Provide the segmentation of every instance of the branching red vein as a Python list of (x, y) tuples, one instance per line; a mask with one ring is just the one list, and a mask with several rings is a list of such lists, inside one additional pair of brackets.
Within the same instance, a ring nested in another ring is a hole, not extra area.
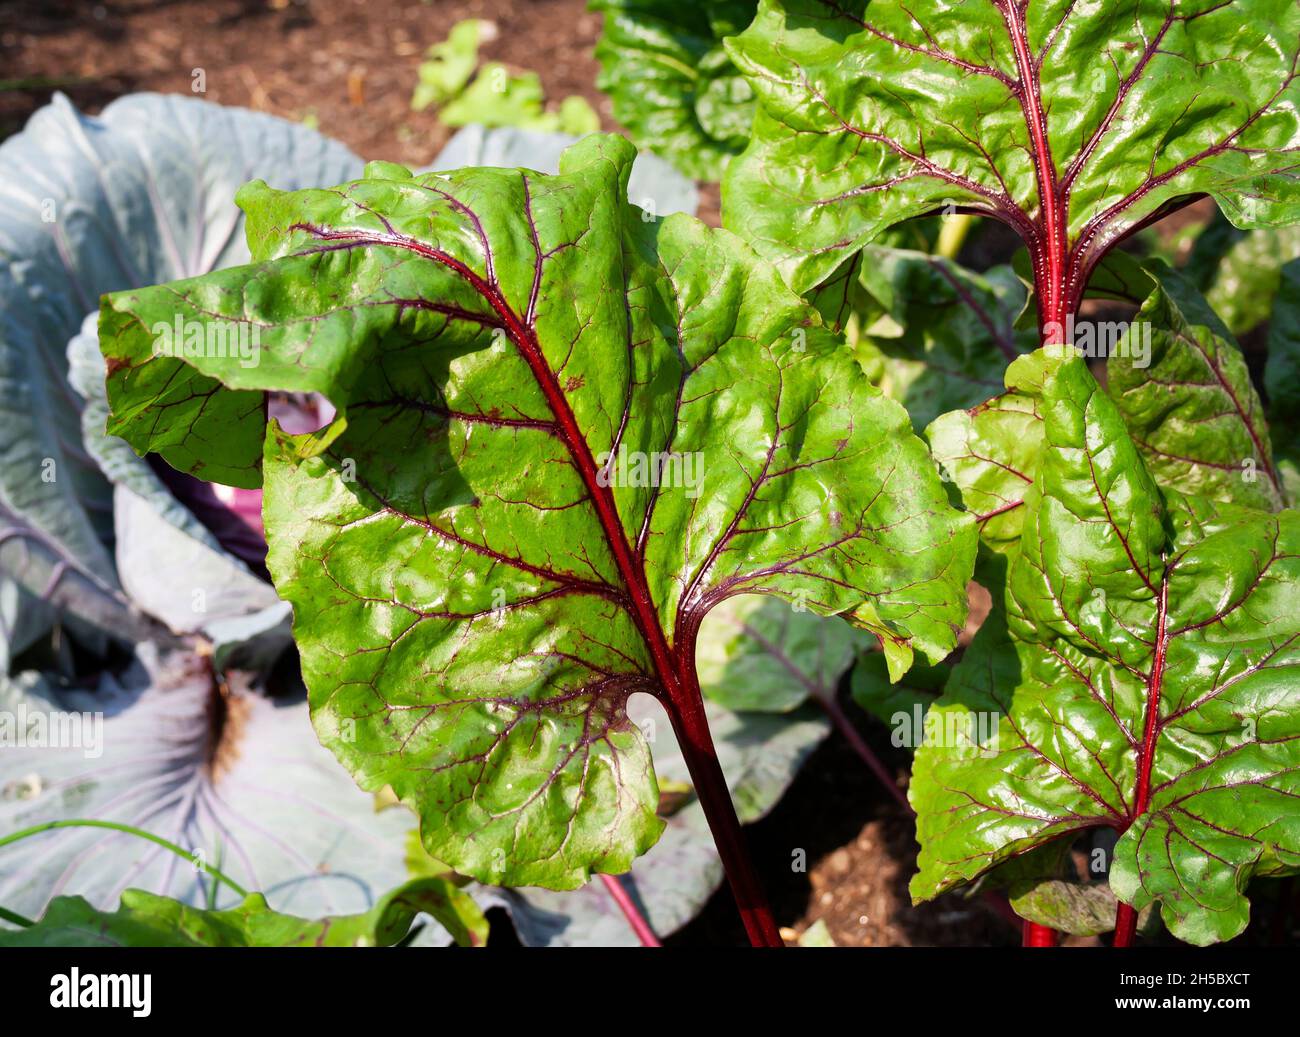
[[(506, 331), (533, 374), (554, 415), (559, 432), (589, 494), (622, 579), (634, 618), (651, 654), (664, 694), (676, 704), (686, 697), (678, 658), (669, 646), (660, 625), (642, 564), (626, 538), (610, 489), (601, 483), (595, 461), (563, 392), (546, 361), (532, 325), (517, 314), (497, 288), (458, 259), (440, 249), (400, 234), (353, 231), (334, 231), (298, 223), (289, 229), (303, 231), (318, 240), (335, 243), (338, 248), (389, 247), (407, 250), (446, 267), (470, 285), (498, 315)], [(539, 285), (534, 282), (530, 306), (535, 303)], [(540, 280), (541, 256), (539, 247), (537, 274)]]

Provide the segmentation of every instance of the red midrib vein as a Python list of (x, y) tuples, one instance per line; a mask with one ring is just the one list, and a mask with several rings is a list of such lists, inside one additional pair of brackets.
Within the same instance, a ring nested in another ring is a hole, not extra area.
[(1159, 590), (1156, 646), (1154, 659), (1147, 686), (1147, 698), (1143, 740), (1140, 752), (1134, 802), (1128, 820), (1129, 826), (1147, 810), (1149, 803), (1156, 742), (1161, 728), (1159, 713), (1168, 643), (1167, 623), (1168, 603), (1168, 574), (1167, 572)]
[(658, 675), (671, 702), (683, 703), (682, 680), (676, 656), (667, 643), (654, 606), (643, 567), (627, 540), (610, 489), (599, 484), (597, 465), (555, 375), (548, 366), (533, 328), (513, 310), (494, 283), (490, 283), (461, 261), (439, 249), (400, 235), (329, 231), (305, 224), (296, 224), (288, 229), (305, 231), (320, 240), (339, 242), (339, 248), (377, 246), (401, 248), (443, 265), (465, 280), (495, 311), (512, 341), (532, 372), (555, 417), (560, 436), (568, 449), (591, 499), (625, 585), (634, 618), (650, 651)]
[(1012, 0), (1003, 0), (1002, 11), (1015, 54), (1019, 80), (1019, 99), (1033, 146), (1037, 181), (1042, 210), (1041, 217), (1045, 239), (1040, 245), (1047, 268), (1043, 311), (1046, 323), (1063, 323), (1065, 318), (1065, 283), (1067, 276), (1068, 248), (1056, 172), (1047, 135), (1036, 67), (1028, 47), (1023, 7)]

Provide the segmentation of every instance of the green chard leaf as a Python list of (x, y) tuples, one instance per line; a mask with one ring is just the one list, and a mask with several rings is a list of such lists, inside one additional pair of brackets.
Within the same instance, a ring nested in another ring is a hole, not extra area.
[[(655, 770), (661, 789), (660, 815), (666, 823), (662, 837), (621, 881), (660, 937), (668, 936), (699, 914), (724, 880), (722, 864), (685, 760), (661, 706), (640, 695), (629, 702), (629, 714), (650, 740)], [(775, 807), (806, 761), (830, 730), (830, 723), (811, 703), (789, 712), (733, 712), (717, 704), (708, 685), (704, 686), (705, 710), (738, 817), (744, 825), (758, 820)], [(528, 946), (631, 946), (640, 943), (603, 882), (590, 882), (580, 890), (561, 892), (537, 888), (497, 891), (522, 942)], [(717, 615), (732, 602), (728, 601), (706, 616), (700, 647), (701, 683), (707, 668), (703, 658), (711, 627), (727, 622)], [(741, 672), (755, 672), (747, 652), (739, 659)], [(493, 895), (475, 890), (479, 902), (491, 905)], [(848, 627), (843, 623), (822, 620), (821, 628)], [(790, 611), (783, 603), (767, 597), (768, 606)], [(808, 655), (795, 659), (800, 669), (808, 664)], [(804, 676), (816, 681), (817, 675), (810, 670)], [(750, 595), (732, 601), (751, 601)]]
[(615, 118), (626, 127), (637, 144), (672, 162), (680, 171), (698, 179), (717, 181), (731, 157), (741, 152), (747, 144), (755, 106), (752, 88), (734, 65), (722, 44), (723, 37), (742, 30), (754, 17), (756, 0), (706, 0), (698, 4), (684, 4), (670, 0), (591, 0), (590, 8), (604, 13), (604, 31), (594, 53), (602, 65), (597, 86), (610, 96)]
[[(777, 804), (805, 761), (830, 730), (829, 720), (807, 700), (825, 701), (835, 694), (840, 678), (868, 637), (847, 624), (798, 611), (771, 595), (743, 595), (723, 601), (704, 618), (697, 654), (697, 669), (709, 724), (739, 819), (746, 824), (763, 817)], [(621, 881), (659, 937), (668, 936), (698, 914), (723, 881), (722, 865), (684, 759), (661, 707), (646, 697), (631, 699), (628, 713), (646, 735), (661, 788), (660, 815), (666, 822), (663, 836)], [(526, 946), (633, 946), (640, 942), (603, 883), (594, 882), (577, 891), (561, 892), (533, 888), (478, 894), (485, 904), (499, 897)], [(882, 653), (871, 653), (884, 664)]]
[(252, 893), (239, 906), (224, 910), (207, 910), (133, 888), (123, 892), (117, 912), (100, 911), (80, 896), (55, 897), (37, 924), (27, 929), (0, 930), (0, 947), (331, 947), (392, 946), (406, 937), (417, 916), (423, 912), (439, 920), (461, 946), (482, 946), (487, 942), (488, 924), (471, 897), (444, 878), (419, 878), (384, 895), (372, 908), (364, 913), (309, 920), (272, 911), (261, 893)]
[(430, 46), (418, 70), (419, 80), (410, 103), (412, 110), (421, 111), (431, 106), (442, 105), (458, 96), (470, 81), (478, 64), (479, 43), (496, 38), (497, 31), (494, 23), (478, 19), (467, 19), (454, 24), (446, 40)]
[[(270, 571), (291, 605), (317, 733), (369, 792), (388, 786), (419, 815), (426, 850), (461, 873), (491, 883), (579, 887), (594, 871), (623, 872), (661, 833), (651, 756), (625, 705), (635, 691), (656, 695), (677, 724), (700, 722), (694, 644), (702, 616), (727, 596), (772, 593), (822, 616), (845, 614), (880, 637), (899, 673), (917, 648), (934, 660), (951, 650), (962, 621), (975, 538), (972, 520), (954, 511), (903, 409), (869, 385), (840, 341), (737, 238), (680, 214), (658, 222), (625, 201), (633, 148), (619, 138), (591, 136), (565, 153), (559, 176), (486, 168), (414, 177), (401, 167), (372, 163), (365, 178), (334, 189), (279, 193), (255, 182), (240, 191), (255, 263), (195, 280), (106, 298), (100, 323), (116, 431), (139, 449), (221, 461), (205, 472), (244, 483), (264, 476)], [(156, 355), (153, 327), (177, 321), (258, 328), (257, 363), (208, 355)], [(323, 392), (339, 411), (326, 431), (286, 436), (251, 403), (267, 389)], [(221, 411), (222, 432), (189, 420)]]
[(1243, 893), (1251, 876), (1287, 874), (1300, 869), (1300, 820), (1291, 805), (1300, 790), (1300, 715), (1294, 691), (1300, 671), (1300, 513), (1272, 513), (1206, 501), (1158, 488), (1114, 403), (1098, 387), (1081, 359), (1071, 358), (1049, 367), (1040, 396), (1044, 449), (1032, 486), (1023, 501), (1023, 538), (1009, 552), (1004, 608), (994, 608), (931, 711), (948, 737), (926, 742), (918, 752), (911, 792), (921, 849), (912, 895), (927, 899), (1062, 836), (1103, 825), (1122, 831), (1109, 879), (1117, 898), (1139, 910), (1158, 901), (1167, 927), (1184, 941), (1202, 945), (1230, 938), (1245, 928), (1250, 907)]
[(599, 116), (583, 98), (574, 95), (564, 98), (556, 111), (546, 111), (544, 93), (539, 75), (531, 70), (514, 75), (501, 63), (490, 63), (483, 66), (473, 82), (438, 111), (440, 121), (449, 126), (481, 125), (487, 127), (515, 127), (542, 132), (558, 132), (578, 136), (598, 131), (600, 127)]
[(771, 597), (748, 595), (725, 600), (709, 614), (709, 626), (696, 654), (697, 671), (705, 697), (735, 711), (788, 713), (811, 699), (822, 702), (834, 700), (841, 675), (850, 667), (857, 651), (867, 649), (875, 641), (843, 622), (827, 622), (809, 610), (798, 611)]
[(850, 254), (899, 221), (953, 207), (999, 219), (1021, 234), (1033, 256), (1043, 309), (1055, 320), (1073, 311), (1095, 264), (1116, 242), (1193, 195), (1210, 194), (1236, 227), (1275, 226), (1300, 221), (1300, 187), (1294, 175), (1300, 133), (1296, 63), (1300, 47), (1300, 9), (1290, 0), (1135, 0), (1131, 3), (911, 0), (762, 0), (753, 25), (726, 45), (759, 99), (752, 141), (727, 170), (722, 201), (727, 224), (781, 265), (793, 288), (802, 292), (824, 281)]
[[(1198, 496), (1273, 511), (1287, 504), (1287, 495), (1273, 457), (1268, 425), (1242, 353), (1235, 339), (1191, 284), (1159, 261), (1143, 267), (1154, 286), (1107, 360), (1108, 389), (1156, 482)], [(1106, 337), (1106, 329), (1098, 329), (1097, 337)]]
[[(1109, 884), (1104, 882), (1079, 882), (1056, 878), (1014, 886), (1009, 892), (1009, 903), (1020, 917), (1070, 935), (1092, 936), (1111, 932), (1116, 926), (1118, 901)], [(1139, 919), (1138, 926), (1145, 928), (1152, 910), (1148, 907)]]

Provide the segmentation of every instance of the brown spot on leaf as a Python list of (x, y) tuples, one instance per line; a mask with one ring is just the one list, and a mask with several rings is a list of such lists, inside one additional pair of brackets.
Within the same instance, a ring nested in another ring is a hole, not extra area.
[(207, 709), (209, 732), (207, 759), (208, 770), (213, 781), (218, 781), (230, 768), (239, 756), (239, 743), (246, 725), (250, 707), (245, 696), (233, 690), (221, 674), (213, 678), (213, 686)]
[(570, 376), (565, 384), (565, 389), (566, 393), (571, 393), (583, 387), (585, 383), (582, 376)]

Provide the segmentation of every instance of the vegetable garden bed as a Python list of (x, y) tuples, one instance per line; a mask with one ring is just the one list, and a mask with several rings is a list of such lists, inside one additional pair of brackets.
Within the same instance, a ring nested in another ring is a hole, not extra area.
[[(142, 86), (265, 110), (288, 122), (174, 98), (130, 98), (87, 121), (60, 99), (0, 151), (11, 179), (40, 185), (12, 208), (9, 313), (32, 307), (0, 340), (17, 393), (4, 505), (5, 703), (25, 712), (110, 708), (105, 747), (146, 730), (181, 770), (138, 777), (173, 791), (138, 810), (72, 758), (10, 755), (3, 783), (0, 888), (10, 942), (61, 942), (86, 919), (125, 941), (385, 942), (414, 938), (554, 944), (632, 942), (864, 945), (1053, 943), (1288, 942), (1300, 845), (1294, 758), (1300, 719), (1295, 414), (1300, 278), (1297, 189), (1300, 12), (1281, 0), (1142, 0), (1132, 12), (1043, 0), (706, 3), (690, 10), (654, 1), (532, 4), (270, 4), (252, 14), (215, 4), (28, 11), (1, 109), (14, 130), (54, 83), (91, 109)], [(304, 828), (304, 855), (273, 835), (275, 771), (241, 754), (274, 740), (292, 701), (302, 742), (282, 743), (314, 803), (346, 802), (353, 844), (322, 849), (313, 881), (296, 885), (325, 829)], [(93, 848), (150, 833), (157, 848), (123, 874), (84, 878)], [(151, 549), (192, 559), (194, 588), (147, 570)], [(169, 742), (151, 716), (180, 703), (195, 733)], [(357, 901), (328, 888), (342, 863), (368, 884)], [(412, 173), (470, 121), (499, 128), (460, 136), (432, 172)]]

